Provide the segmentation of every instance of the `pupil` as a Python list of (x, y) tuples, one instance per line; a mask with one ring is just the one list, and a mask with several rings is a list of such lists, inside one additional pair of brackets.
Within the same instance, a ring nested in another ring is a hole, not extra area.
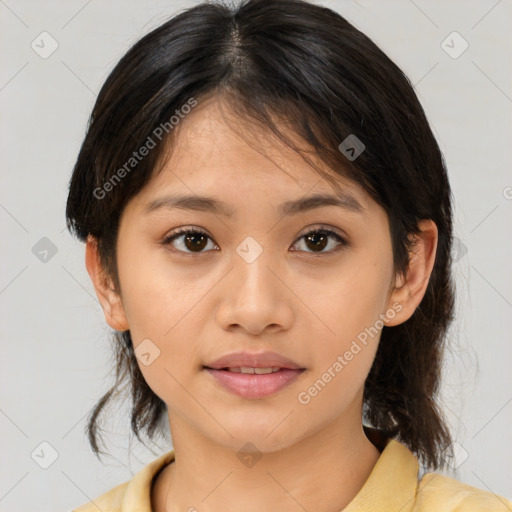
[(325, 234), (321, 233), (316, 233), (314, 234), (308, 235), (306, 238), (308, 246), (309, 247), (309, 242), (311, 242), (318, 237), (319, 237), (323, 240), (320, 242), (313, 242), (313, 247), (310, 247), (311, 248), (323, 250), (326, 247), (327, 243), (327, 237)]

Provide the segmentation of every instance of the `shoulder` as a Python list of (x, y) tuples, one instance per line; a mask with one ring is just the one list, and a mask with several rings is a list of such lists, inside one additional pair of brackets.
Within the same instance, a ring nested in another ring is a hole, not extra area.
[(72, 512), (98, 512), (98, 510), (112, 512), (117, 512), (122, 510), (122, 503), (129, 481), (119, 485), (91, 501), (77, 508), (72, 510)]
[(512, 501), (488, 491), (483, 490), (469, 485), (447, 476), (436, 473), (426, 473), (420, 481), (418, 486), (415, 505), (414, 512), (425, 512), (433, 510), (437, 512), (473, 512), (478, 511), (501, 512), (508, 512), (512, 511)]

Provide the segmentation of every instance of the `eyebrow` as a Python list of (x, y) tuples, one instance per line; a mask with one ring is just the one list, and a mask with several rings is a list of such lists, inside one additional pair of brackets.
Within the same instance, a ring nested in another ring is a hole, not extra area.
[[(153, 200), (147, 204), (143, 211), (146, 214), (162, 209), (180, 209), (209, 212), (218, 215), (226, 217), (232, 217), (235, 211), (224, 203), (212, 197), (192, 195), (175, 195), (162, 197)], [(362, 213), (364, 209), (354, 196), (344, 192), (335, 196), (326, 194), (317, 194), (295, 200), (283, 202), (278, 208), (278, 213), (283, 216), (296, 214), (327, 206), (335, 206), (356, 213)]]

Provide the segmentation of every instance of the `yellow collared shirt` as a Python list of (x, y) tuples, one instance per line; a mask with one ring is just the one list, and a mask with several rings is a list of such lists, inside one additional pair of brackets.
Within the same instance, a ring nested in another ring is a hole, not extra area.
[[(427, 473), (418, 481), (418, 460), (406, 446), (391, 438), (387, 443), (371, 473), (362, 488), (342, 512), (478, 512), (482, 511), (497, 512), (512, 512), (512, 501), (484, 490), (473, 487), (446, 476), (436, 473)], [(164, 466), (174, 461), (174, 451), (169, 451), (143, 468), (129, 481), (117, 486), (93, 501), (78, 508), (72, 512), (151, 512), (151, 491), (153, 478)]]

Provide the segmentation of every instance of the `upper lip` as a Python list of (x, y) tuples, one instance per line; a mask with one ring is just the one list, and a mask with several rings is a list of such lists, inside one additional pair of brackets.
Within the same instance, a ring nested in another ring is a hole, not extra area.
[(305, 369), (293, 361), (277, 353), (267, 351), (262, 353), (239, 352), (230, 353), (204, 366), (207, 368), (219, 370), (225, 368), (235, 368), (239, 367), (260, 368), (279, 367), (289, 369)]

